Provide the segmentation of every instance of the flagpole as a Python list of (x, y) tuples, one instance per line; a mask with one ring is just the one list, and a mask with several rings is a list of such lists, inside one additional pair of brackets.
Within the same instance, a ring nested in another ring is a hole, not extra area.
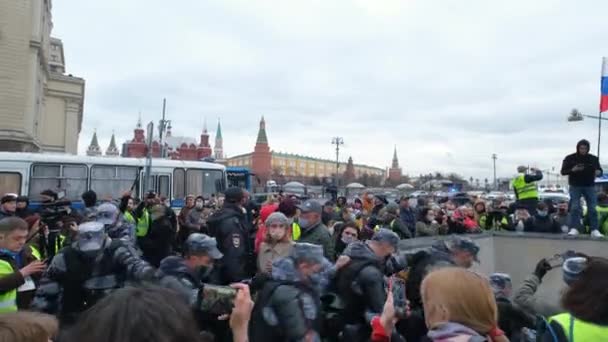
[(601, 137), (602, 119), (602, 113), (600, 110), (599, 114), (598, 127), (598, 139), (597, 154), (598, 162), (600, 159), (600, 153)]

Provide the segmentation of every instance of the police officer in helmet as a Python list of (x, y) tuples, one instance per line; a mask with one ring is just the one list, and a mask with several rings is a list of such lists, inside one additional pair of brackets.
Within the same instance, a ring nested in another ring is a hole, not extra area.
[(61, 250), (52, 260), (49, 267), (45, 273), (38, 289), (32, 306), (34, 310), (56, 315), (60, 318), (63, 324), (72, 324), (80, 313), (93, 305), (102, 298), (116, 289), (123, 287), (127, 281), (139, 282), (152, 279), (154, 275), (154, 269), (147, 263), (140, 259), (133, 247), (119, 240), (114, 240), (108, 237), (103, 224), (99, 222), (87, 222), (79, 226), (75, 242)]

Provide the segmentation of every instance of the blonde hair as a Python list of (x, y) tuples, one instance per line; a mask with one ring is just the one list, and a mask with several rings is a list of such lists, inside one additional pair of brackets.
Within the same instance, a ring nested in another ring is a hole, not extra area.
[[(473, 272), (461, 268), (449, 267), (434, 271), (425, 277), (421, 287), (423, 300), (439, 304), (448, 311), (449, 321), (462, 324), (485, 336), (489, 335), (498, 325), (497, 321), (498, 311), (494, 295), (488, 280)], [(492, 337), (492, 341), (499, 342), (508, 341), (505, 336)]]
[(0, 342), (48, 342), (48, 340), (55, 338), (59, 330), (59, 324), (55, 317), (45, 314), (33, 312), (21, 311), (20, 312), (10, 313), (0, 315)]

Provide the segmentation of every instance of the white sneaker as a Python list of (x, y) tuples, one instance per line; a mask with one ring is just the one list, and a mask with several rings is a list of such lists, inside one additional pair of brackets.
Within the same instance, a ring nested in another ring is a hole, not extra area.
[(579, 235), (579, 231), (575, 228), (573, 228), (569, 231), (568, 235), (572, 236), (576, 236)]
[(591, 237), (596, 238), (602, 238), (605, 236), (597, 230), (595, 230), (591, 232)]
[(562, 232), (565, 234), (567, 234), (569, 232), (569, 228), (565, 225), (564, 224), (561, 228)]

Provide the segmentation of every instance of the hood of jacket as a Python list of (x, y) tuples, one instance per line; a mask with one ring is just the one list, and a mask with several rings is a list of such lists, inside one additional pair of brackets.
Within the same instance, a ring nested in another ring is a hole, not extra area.
[(427, 335), (431, 340), (436, 341), (441, 341), (446, 340), (447, 342), (451, 338), (462, 336), (468, 336), (473, 337), (468, 341), (486, 341), (486, 339), (475, 331), (461, 324), (452, 322), (448, 322), (439, 325), (429, 331)]
[(278, 205), (276, 204), (270, 204), (268, 205), (264, 205), (260, 210), (260, 222), (265, 223), (267, 218), (273, 213), (277, 211), (278, 209)]
[(367, 244), (366, 242), (361, 241), (357, 241), (350, 244), (345, 250), (343, 254), (353, 259), (360, 259), (373, 260), (378, 262), (382, 261), (373, 251)]
[(236, 217), (240, 218), (244, 217), (244, 214), (240, 207), (234, 204), (230, 203), (225, 203), (225, 205), (218, 211), (213, 214), (208, 220), (208, 224), (214, 224), (229, 218)]
[(579, 141), (576, 146), (576, 154), (579, 154), (579, 147), (581, 146), (585, 146), (587, 147), (589, 151), (588, 154), (590, 151), (590, 145), (589, 141), (583, 139)]
[(190, 270), (186, 265), (184, 259), (180, 257), (176, 256), (169, 256), (162, 260), (158, 269), (158, 273), (160, 277), (165, 276), (174, 276), (180, 278), (187, 277), (193, 280), (197, 280), (197, 278)]

